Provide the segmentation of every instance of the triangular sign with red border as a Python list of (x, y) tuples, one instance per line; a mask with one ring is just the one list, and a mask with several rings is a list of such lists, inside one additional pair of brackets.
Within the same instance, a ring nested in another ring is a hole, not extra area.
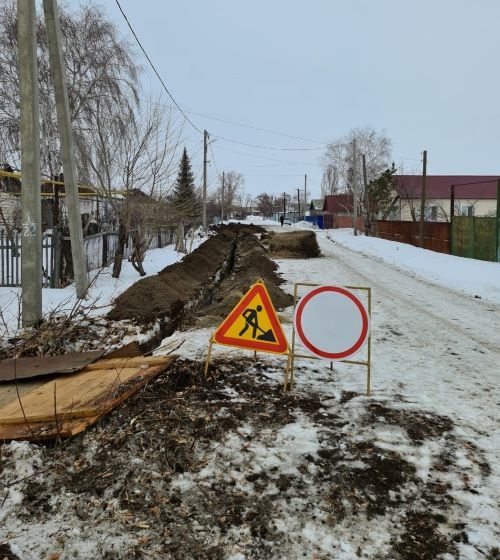
[(220, 344), (264, 352), (283, 354), (288, 351), (288, 343), (266, 288), (262, 282), (256, 282), (251, 287), (214, 333), (212, 340)]

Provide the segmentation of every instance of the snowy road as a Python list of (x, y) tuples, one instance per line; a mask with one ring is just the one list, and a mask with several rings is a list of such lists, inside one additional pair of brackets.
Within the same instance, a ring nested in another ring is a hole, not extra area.
[[(500, 446), (498, 407), (500, 403), (500, 305), (436, 284), (374, 256), (360, 253), (328, 238), (320, 231), (317, 235), (323, 257), (305, 262), (279, 260), (280, 270), (288, 282), (316, 282), (320, 284), (367, 286), (372, 287), (372, 394), (376, 398), (401, 400), (416, 407), (447, 415), (454, 421), (457, 432), (478, 445), (487, 455), (495, 478), (500, 476), (499, 460)], [(359, 375), (347, 373), (341, 383), (350, 389), (363, 390)]]

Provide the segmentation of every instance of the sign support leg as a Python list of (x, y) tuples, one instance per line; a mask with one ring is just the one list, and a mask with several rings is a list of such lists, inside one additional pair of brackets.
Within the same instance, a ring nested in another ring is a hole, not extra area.
[(204, 374), (205, 378), (207, 377), (208, 369), (211, 357), (212, 348), (213, 344), (213, 339), (211, 338), (209, 343), (209, 347), (206, 359), (205, 366)]
[(288, 356), (287, 363), (285, 367), (284, 386), (284, 392), (287, 392), (289, 389), (289, 375), (291, 359), (291, 355), (289, 352)]
[[(370, 396), (371, 390), (371, 330), (368, 336), (367, 351), (367, 396)], [(368, 288), (368, 312), (371, 322), (371, 288)]]

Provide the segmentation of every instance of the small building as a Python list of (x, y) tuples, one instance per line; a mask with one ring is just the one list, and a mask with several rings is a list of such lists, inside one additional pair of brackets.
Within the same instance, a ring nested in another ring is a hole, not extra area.
[[(426, 180), (425, 199), (425, 221), (449, 221), (451, 213), (452, 186), (454, 189), (454, 215), (465, 216), (495, 216), (497, 205), (497, 181), (500, 176), (470, 175), (427, 175)], [(393, 218), (405, 221), (414, 221), (420, 219), (422, 187), (422, 175), (394, 175), (394, 191), (398, 199), (396, 206), (399, 210)]]
[(309, 207), (309, 215), (311, 216), (322, 215), (323, 211), (324, 199), (322, 198), (320, 199), (311, 199)]
[[(0, 215), (0, 229), (7, 228), (21, 229), (21, 188), (20, 174), (7, 169), (3, 165), (0, 171), (0, 207), (2, 211)], [(53, 180), (44, 180), (40, 185), (41, 203), (41, 212), (42, 230), (53, 228), (57, 219), (63, 224), (66, 219), (66, 195), (62, 174)], [(115, 220), (114, 211), (109, 202), (109, 198), (90, 186), (78, 185), (80, 211), (82, 218), (82, 225), (85, 231), (85, 224), (95, 224)], [(123, 196), (119, 194), (113, 194), (113, 198), (116, 204), (120, 204)]]
[[(329, 195), (325, 196), (323, 204), (323, 226), (325, 229), (338, 228), (346, 228), (353, 227), (353, 212), (354, 206), (352, 193), (341, 193), (343, 194)], [(361, 216), (360, 208), (358, 206), (358, 212), (357, 229), (364, 230), (363, 219)]]

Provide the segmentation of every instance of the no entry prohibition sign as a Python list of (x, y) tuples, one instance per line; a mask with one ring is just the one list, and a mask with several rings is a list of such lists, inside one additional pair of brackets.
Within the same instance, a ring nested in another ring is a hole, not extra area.
[(320, 286), (313, 289), (301, 298), (295, 310), (294, 319), (295, 330), (301, 342), (310, 352), (319, 357), (333, 361), (342, 360), (355, 354), (362, 348), (367, 339), (369, 332), (369, 315), (363, 303), (351, 292), (345, 288), (333, 286)]

